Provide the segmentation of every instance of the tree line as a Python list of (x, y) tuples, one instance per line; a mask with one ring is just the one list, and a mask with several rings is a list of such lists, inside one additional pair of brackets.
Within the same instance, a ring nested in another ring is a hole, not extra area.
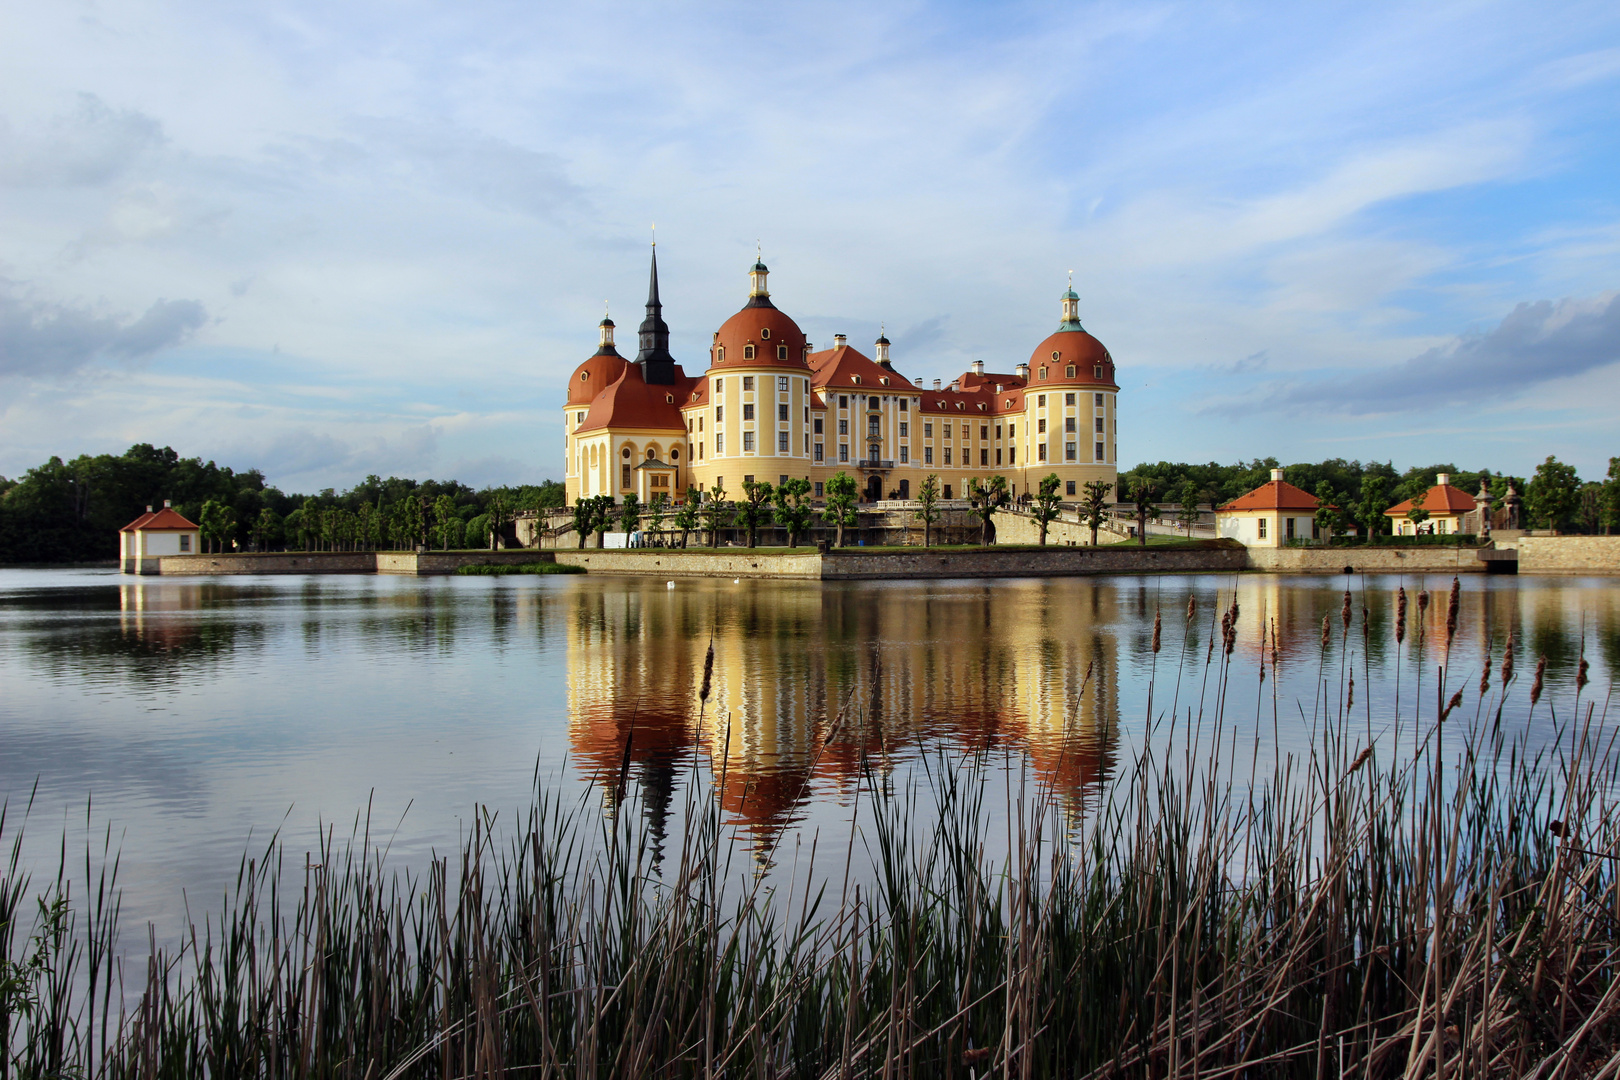
[(518, 512), (563, 506), (563, 486), (555, 482), (477, 490), (459, 482), (371, 476), (343, 493), (329, 488), (310, 494), (284, 492), (268, 483), (260, 470), (237, 471), (200, 458), (182, 458), (173, 448), (138, 444), (121, 454), (82, 455), (67, 462), (56, 456), (17, 479), (0, 478), (0, 563), (44, 563), (112, 560), (118, 556), (117, 531), (151, 507), (171, 499), (174, 509), (198, 525), (208, 550), (337, 550), (488, 547)]
[[(1341, 534), (1353, 525), (1363, 536), (1378, 536), (1392, 531), (1386, 510), (1404, 501), (1420, 499), (1442, 473), (1449, 473), (1449, 483), (1474, 497), (1483, 481), (1496, 508), (1501, 506), (1510, 484), (1523, 500), (1525, 527), (1604, 535), (1620, 528), (1620, 458), (1611, 458), (1604, 478), (1583, 481), (1575, 468), (1549, 455), (1529, 479), (1481, 469), (1469, 471), (1452, 464), (1433, 464), (1397, 472), (1391, 463), (1341, 459), (1284, 466), (1274, 457), (1227, 465), (1159, 462), (1139, 465), (1120, 477), (1120, 501), (1135, 504), (1140, 516), (1161, 517), (1167, 508), (1173, 508), (1178, 521), (1197, 521), (1198, 506), (1222, 506), (1268, 481), (1273, 468), (1284, 467), (1284, 480), (1316, 496), (1323, 530)], [(1422, 521), (1421, 509), (1413, 517)]]

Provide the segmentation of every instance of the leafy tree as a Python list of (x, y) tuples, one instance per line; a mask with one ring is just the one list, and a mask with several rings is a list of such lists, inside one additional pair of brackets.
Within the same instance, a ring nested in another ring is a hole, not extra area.
[(319, 540), (321, 524), (321, 508), (317, 500), (312, 497), (305, 499), (300, 509), (299, 526), (299, 537), (304, 551), (313, 550)]
[(1390, 504), (1387, 493), (1388, 485), (1388, 478), (1381, 475), (1369, 475), (1362, 478), (1360, 486), (1360, 500), (1358, 506), (1358, 517), (1366, 536), (1370, 541), (1382, 533), (1387, 523), (1385, 512)]
[(993, 516), (1008, 502), (1008, 491), (1006, 478), (998, 474), (993, 476), (985, 483), (978, 477), (970, 478), (967, 492), (971, 511), (981, 520), (981, 546), (988, 546)]
[(841, 470), (826, 483), (825, 518), (835, 526), (835, 546), (843, 547), (845, 529), (856, 526), (859, 519), (856, 504), (858, 489), (854, 478)]
[(689, 486), (684, 500), (676, 512), (674, 519), (674, 526), (681, 531), (680, 547), (687, 548), (689, 534), (700, 525), (700, 511), (702, 492), (695, 486)]
[(199, 533), (204, 541), (206, 551), (220, 551), (224, 541), (234, 528), (234, 518), (231, 509), (216, 500), (210, 499), (204, 502), (198, 517)]
[(503, 544), (503, 529), (512, 522), (515, 508), (509, 495), (505, 490), (495, 489), (490, 492), (485, 505), (489, 523), (490, 537), (490, 550), (498, 550)]
[(703, 504), (702, 514), (709, 537), (709, 547), (718, 547), (718, 532), (725, 523), (727, 511), (725, 503), (726, 493), (722, 482), (717, 482), (710, 491)]
[(1599, 530), (1603, 516), (1603, 484), (1595, 481), (1588, 481), (1581, 485), (1579, 493), (1579, 505), (1578, 520), (1582, 531), (1588, 534), (1596, 534)]
[(1317, 506), (1314, 516), (1315, 523), (1323, 539), (1331, 542), (1337, 521), (1337, 513), (1333, 502), (1335, 494), (1331, 483), (1323, 479), (1317, 486), (1316, 492)]
[(924, 523), (924, 546), (929, 548), (931, 540), (931, 527), (942, 515), (937, 505), (940, 492), (940, 482), (937, 474), (929, 474), (920, 485), (918, 493), (918, 508), (913, 514)]
[(1153, 497), (1157, 489), (1157, 483), (1150, 478), (1142, 477), (1134, 481), (1131, 495), (1135, 508), (1138, 525), (1139, 545), (1146, 546), (1147, 540), (1146, 524), (1150, 513), (1156, 510)]
[(1186, 534), (1190, 539), (1192, 527), (1199, 521), (1199, 490), (1196, 482), (1190, 479), (1182, 483), (1180, 490), (1178, 521), (1186, 528)]
[(1555, 456), (1550, 455), (1538, 466), (1525, 494), (1525, 510), (1531, 521), (1540, 523), (1544, 529), (1557, 529), (1567, 519), (1573, 516), (1578, 509), (1580, 482), (1574, 467), (1558, 461)]
[(595, 530), (595, 519), (598, 508), (597, 498), (593, 496), (582, 496), (577, 499), (573, 509), (573, 524), (576, 534), (578, 547), (583, 550), (589, 537)]
[(775, 490), (769, 482), (745, 480), (743, 484), (745, 499), (738, 509), (737, 524), (747, 531), (749, 548), (757, 546), (758, 530), (770, 520), (770, 504)]
[(1058, 475), (1054, 472), (1049, 474), (1040, 481), (1037, 494), (1031, 506), (1031, 515), (1039, 530), (1039, 545), (1045, 546), (1050, 523), (1058, 517), (1061, 511), (1058, 489), (1061, 481)]
[(632, 492), (625, 495), (621, 508), (617, 516), (621, 531), (626, 534), (626, 541), (628, 545), (630, 534), (639, 529), (642, 508), (638, 496)]
[(1610, 457), (1606, 480), (1603, 483), (1603, 509), (1601, 521), (1602, 528), (1605, 535), (1612, 533), (1615, 528), (1620, 527), (1620, 457)]
[(1090, 530), (1090, 538), (1091, 546), (1097, 546), (1098, 532), (1104, 520), (1110, 494), (1114, 485), (1109, 482), (1097, 480), (1087, 482), (1083, 488), (1083, 498), (1080, 505), (1083, 518)]
[(667, 493), (660, 491), (654, 494), (648, 505), (648, 531), (655, 534), (661, 533), (664, 521), (669, 512), (669, 498)]
[(434, 528), (443, 550), (450, 550), (450, 531), (452, 521), (458, 533), (461, 525), (454, 500), (449, 493), (438, 495), (433, 504)]
[(484, 548), (489, 542), (489, 517), (484, 514), (478, 514), (469, 519), (465, 524), (463, 542), (467, 548)]
[(252, 527), (251, 541), (257, 551), (267, 551), (281, 540), (283, 521), (271, 507), (263, 507)]
[(805, 478), (791, 478), (775, 489), (774, 500), (775, 506), (774, 515), (776, 523), (787, 531), (789, 548), (796, 547), (799, 539), (814, 521), (815, 513), (810, 501), (811, 483)]
[(537, 510), (560, 509), (566, 505), (566, 492), (565, 485), (556, 481), (546, 480), (536, 487), (532, 504)]

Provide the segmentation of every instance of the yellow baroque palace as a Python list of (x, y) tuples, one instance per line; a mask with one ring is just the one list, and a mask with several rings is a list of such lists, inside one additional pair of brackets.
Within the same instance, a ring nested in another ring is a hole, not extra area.
[(763, 262), (751, 266), (748, 302), (714, 333), (704, 373), (689, 376), (669, 353), (669, 329), (662, 316), (654, 251), (647, 305), (634, 361), (618, 354), (611, 318), (602, 319), (598, 350), (571, 375), (565, 407), (565, 479), (568, 502), (591, 496), (682, 499), (689, 485), (739, 498), (746, 480), (782, 483), (792, 476), (807, 479), (819, 498), (828, 479), (843, 470), (856, 478), (864, 501), (914, 498), (926, 476), (938, 475), (942, 498), (963, 498), (970, 479), (1004, 475), (1014, 496), (1034, 492), (1043, 477), (1056, 472), (1064, 499), (1080, 496), (1087, 481), (1117, 482), (1117, 379), (1114, 362), (1105, 346), (1082, 327), (1072, 286), (1061, 298), (1062, 322), (1012, 373), (989, 373), (979, 361), (947, 386), (924, 387), (897, 372), (889, 358), (890, 341), (880, 335), (869, 358), (837, 334), (832, 348), (816, 352), (794, 320), (772, 303)]

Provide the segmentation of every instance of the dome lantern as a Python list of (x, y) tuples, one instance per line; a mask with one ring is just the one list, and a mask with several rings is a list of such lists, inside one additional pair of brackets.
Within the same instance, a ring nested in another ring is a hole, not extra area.
[(1072, 271), (1070, 271), (1068, 288), (1062, 297), (1062, 322), (1059, 331), (1083, 330), (1078, 310), (1079, 298), (1072, 286)]

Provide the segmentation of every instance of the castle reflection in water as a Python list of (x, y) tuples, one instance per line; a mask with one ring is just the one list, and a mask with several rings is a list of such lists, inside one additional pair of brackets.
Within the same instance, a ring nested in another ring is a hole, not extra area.
[[(674, 590), (657, 581), (644, 587), (578, 588), (571, 598), (567, 636), (570, 739), (576, 766), (597, 778), (610, 800), (628, 758), (627, 777), (657, 829), (695, 756), (703, 754), (728, 816), (763, 842), (797, 818), (812, 797), (854, 785), (865, 767), (884, 774), (898, 758), (936, 746), (964, 752), (1010, 750), (1025, 756), (1040, 781), (1068, 799), (1082, 799), (1112, 768), (1119, 718), (1116, 592), (1088, 589), (1089, 603), (1057, 602), (1041, 582), (950, 583), (901, 589), (683, 580)], [(700, 721), (700, 685), (710, 640), (714, 647), (712, 689)]]

